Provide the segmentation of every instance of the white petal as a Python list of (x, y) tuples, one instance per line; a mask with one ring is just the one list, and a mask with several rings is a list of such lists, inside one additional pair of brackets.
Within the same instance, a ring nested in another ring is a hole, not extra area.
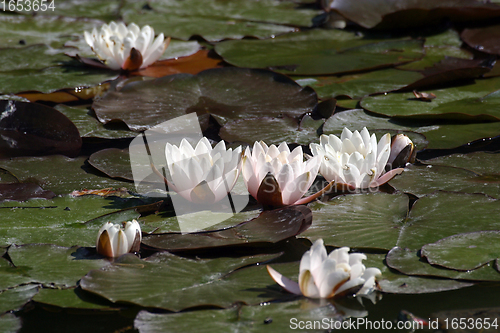
[(298, 295), (302, 295), (300, 288), (298, 283), (287, 278), (269, 266), (266, 266), (269, 273), (273, 280), (286, 290), (291, 293)]

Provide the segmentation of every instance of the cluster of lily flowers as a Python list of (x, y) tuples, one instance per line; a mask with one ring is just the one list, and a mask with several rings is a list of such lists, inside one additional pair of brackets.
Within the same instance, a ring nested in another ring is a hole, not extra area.
[[(241, 172), (249, 193), (262, 205), (273, 207), (306, 204), (333, 188), (340, 190), (354, 190), (380, 187), (403, 171), (402, 167), (414, 157), (414, 145), (407, 136), (400, 134), (391, 138), (390, 134), (385, 135), (377, 142), (375, 134), (370, 135), (366, 128), (359, 132), (344, 128), (340, 138), (334, 135), (321, 135), (319, 144), (310, 143), (311, 156), (305, 160), (301, 145), (291, 151), (285, 141), (278, 146), (255, 142), (252, 149), (248, 146), (243, 153), (241, 147), (227, 150), (223, 140), (213, 147), (205, 136), (193, 147), (185, 138), (178, 146), (168, 143), (165, 149), (168, 174), (163, 179), (168, 187), (188, 201), (201, 204), (213, 204), (224, 198), (233, 189)], [(359, 253), (349, 253), (349, 247), (338, 248), (328, 255), (322, 239), (318, 239), (303, 256), (300, 263), (298, 283), (285, 277), (269, 266), (268, 271), (273, 280), (290, 293), (313, 298), (329, 298), (346, 294), (365, 295), (372, 291), (376, 284), (376, 278), (382, 274), (378, 268), (367, 268), (361, 263), (367, 256)], [(159, 59), (167, 47), (170, 40), (161, 34), (155, 39), (154, 29), (146, 25), (142, 29), (132, 22), (128, 27), (121, 23), (112, 22), (84, 34), (85, 40), (103, 63), (113, 70), (133, 70), (145, 68)], [(96, 243), (97, 252), (111, 258), (139, 250), (142, 237), (139, 223), (134, 220), (120, 225), (107, 222), (99, 231)], [(316, 193), (304, 198), (305, 194), (310, 188), (319, 173), (328, 181), (328, 185)]]
[[(334, 135), (321, 135), (319, 144), (310, 143), (311, 156), (305, 160), (301, 145), (291, 151), (285, 142), (277, 146), (255, 141), (252, 150), (248, 146), (243, 153), (241, 147), (227, 149), (223, 140), (213, 147), (205, 136), (193, 146), (184, 138), (178, 146), (167, 143), (165, 150), (168, 173), (164, 179), (169, 188), (185, 199), (197, 204), (213, 204), (225, 197), (232, 190), (241, 172), (248, 191), (257, 201), (265, 206), (278, 207), (308, 203), (332, 188), (354, 190), (378, 187), (402, 172), (404, 166), (414, 155), (414, 145), (406, 135), (398, 134), (391, 139), (390, 134), (386, 134), (377, 142), (375, 134), (370, 135), (366, 128), (359, 132), (344, 128), (340, 138)], [(356, 291), (356, 295), (364, 295), (372, 291), (381, 272), (376, 268), (367, 268), (361, 263), (367, 256), (357, 253), (348, 254), (349, 248), (345, 247), (332, 251), (328, 256), (321, 238), (302, 256), (298, 284), (268, 266), (268, 272), (275, 281), (286, 290), (292, 293), (312, 298), (329, 298)], [(123, 230), (119, 225), (107, 223), (100, 229), (97, 240), (97, 252), (109, 257), (116, 257), (125, 253), (137, 251), (141, 240), (140, 225), (134, 221), (125, 223)], [(304, 194), (309, 190), (319, 172), (330, 184), (316, 193), (304, 198)]]

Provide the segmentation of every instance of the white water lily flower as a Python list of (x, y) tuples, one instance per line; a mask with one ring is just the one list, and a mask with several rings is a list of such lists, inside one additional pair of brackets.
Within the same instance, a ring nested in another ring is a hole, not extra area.
[(107, 222), (99, 229), (96, 245), (97, 252), (105, 256), (113, 258), (118, 257), (126, 253), (139, 251), (142, 235), (139, 223), (135, 219), (134, 221), (124, 223), (124, 228), (118, 224)]
[(385, 134), (378, 143), (375, 134), (370, 135), (366, 127), (360, 132), (356, 131), (352, 132), (345, 127), (340, 138), (334, 135), (321, 135), (320, 140), (320, 144), (311, 143), (310, 148), (314, 156), (321, 156), (322, 162), (319, 171), (327, 181), (335, 181), (338, 187), (346, 187), (350, 189), (376, 187), (386, 183), (396, 175), (401, 173), (404, 169), (395, 169), (385, 173), (385, 168), (391, 152), (391, 138), (389, 133)]
[(184, 138), (178, 147), (167, 142), (165, 152), (169, 173), (166, 180), (169, 187), (186, 199), (195, 203), (212, 204), (219, 201), (223, 198), (231, 191), (235, 184), (239, 175), (240, 170), (241, 152), (241, 146), (234, 149), (226, 149), (224, 141), (220, 141), (213, 149), (207, 138), (203, 137), (193, 149), (192, 145)]
[(376, 277), (381, 275), (381, 271), (377, 268), (367, 268), (362, 264), (362, 260), (367, 259), (366, 255), (359, 253), (355, 253), (349, 254), (349, 247), (343, 247), (332, 251), (328, 256), (322, 239), (318, 239), (313, 245), (310, 250), (303, 254), (300, 264), (299, 279), (298, 283), (285, 277), (269, 266), (267, 266), (268, 271), (273, 280), (289, 292), (299, 295), (303, 295), (310, 298), (331, 298), (336, 296), (350, 293), (357, 289), (356, 295), (365, 295), (371, 292), (374, 288), (376, 284)]
[(277, 147), (274, 144), (268, 147), (263, 141), (255, 142), (252, 151), (247, 147), (243, 158), (242, 167), (242, 172), (245, 183), (249, 192), (255, 199), (261, 203), (272, 206), (280, 206), (305, 203), (301, 199), (310, 187), (316, 177), (320, 164), (320, 158), (313, 158), (304, 162), (302, 148), (299, 146), (290, 152), (288, 145), (284, 142)]
[(155, 40), (154, 29), (147, 25), (141, 29), (134, 23), (129, 24), (128, 27), (121, 23), (112, 22), (108, 25), (104, 24), (98, 31), (95, 27), (91, 33), (84, 31), (85, 40), (90, 46), (96, 55), (110, 68), (114, 70), (124, 69), (129, 70), (141, 69), (146, 67), (158, 60), (167, 48), (170, 38), (165, 39), (162, 32)]
[(386, 170), (388, 170), (399, 167), (404, 167), (408, 163), (414, 161), (416, 152), (414, 148), (414, 145), (410, 138), (404, 134), (398, 134), (392, 137), (391, 147), (391, 151), (390, 155), (388, 159)]

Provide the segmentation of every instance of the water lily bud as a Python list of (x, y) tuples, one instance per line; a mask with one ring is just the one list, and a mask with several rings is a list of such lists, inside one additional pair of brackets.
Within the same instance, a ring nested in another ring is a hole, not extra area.
[(139, 251), (142, 235), (139, 223), (135, 219), (134, 221), (123, 223), (123, 228), (118, 224), (107, 222), (99, 229), (96, 245), (96, 249), (99, 254), (112, 258), (118, 257), (126, 253)]
[(114, 70), (124, 69), (125, 70), (133, 70), (145, 68), (159, 59), (166, 49), (170, 41), (170, 38), (165, 39), (162, 32), (155, 40), (154, 29), (147, 25), (141, 29), (134, 23), (129, 24), (128, 27), (121, 23), (112, 22), (108, 25), (104, 24), (98, 31), (95, 27), (91, 33), (85, 31), (84, 36), (86, 43), (91, 47), (93, 51), (105, 65)]
[(277, 147), (274, 144), (268, 147), (263, 141), (255, 142), (252, 151), (248, 147), (245, 151), (242, 163), (242, 172), (245, 183), (250, 194), (258, 201), (263, 204), (276, 207), (302, 203), (300, 200), (311, 186), (317, 174), (320, 164), (320, 159), (317, 157), (304, 161), (302, 149), (300, 146), (290, 152), (288, 145), (284, 142)]
[(366, 255), (358, 253), (349, 254), (349, 247), (343, 247), (332, 251), (328, 256), (322, 238), (314, 243), (309, 251), (305, 252), (300, 262), (299, 277), (298, 283), (285, 277), (269, 266), (267, 266), (268, 271), (272, 278), (276, 282), (286, 290), (292, 293), (305, 296), (311, 298), (330, 298), (347, 294), (365, 295), (373, 291), (376, 284), (376, 277), (381, 276), (381, 271), (377, 268), (367, 268), (362, 264), (362, 260), (366, 259)]
[(403, 169), (396, 169), (386, 173), (385, 168), (391, 152), (391, 138), (389, 133), (383, 136), (378, 143), (375, 134), (371, 135), (365, 127), (361, 132), (356, 131), (352, 132), (345, 127), (340, 138), (334, 135), (321, 135), (320, 140), (320, 144), (311, 143), (310, 147), (314, 156), (320, 156), (322, 160), (319, 172), (327, 181), (335, 181), (338, 188), (357, 189), (363, 189), (373, 187), (377, 187), (387, 182), (395, 176), (403, 171)]
[(408, 163), (413, 163), (415, 159), (416, 151), (415, 151), (413, 142), (409, 138), (409, 137), (403, 134), (398, 134), (392, 137), (391, 149), (391, 153), (387, 163), (386, 170), (389, 170), (397, 168), (404, 167)]

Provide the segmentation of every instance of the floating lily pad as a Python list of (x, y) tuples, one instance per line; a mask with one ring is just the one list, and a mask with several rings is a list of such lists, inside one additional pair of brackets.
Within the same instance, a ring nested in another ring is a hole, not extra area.
[(145, 260), (141, 260), (132, 255), (125, 255), (113, 264), (101, 270), (93, 270), (80, 280), (80, 284), (83, 289), (101, 296), (115, 303), (129, 303), (147, 307), (159, 308), (177, 311), (198, 306), (229, 307), (236, 302), (243, 302), (247, 304), (256, 304), (283, 294), (265, 287), (272, 282), (264, 267), (260, 266), (241, 269), (227, 276), (225, 274), (239, 267), (264, 260), (269, 259), (269, 256), (238, 258), (224, 258), (197, 260), (183, 258), (175, 256), (166, 252), (161, 252)]
[(478, 80), (473, 84), (456, 87), (426, 91), (426, 92), (435, 94), (436, 98), (429, 102), (423, 101), (416, 99), (413, 93), (392, 93), (385, 95), (366, 97), (362, 99), (361, 106), (365, 109), (369, 111), (388, 116), (406, 117), (434, 119), (446, 119), (474, 121), (500, 121), (500, 114), (497, 105), (499, 100), (497, 90), (500, 89), (500, 78), (491, 78), (489, 79)]
[[(310, 205), (313, 215), (313, 225), (301, 235), (314, 240), (322, 237), (326, 244), (339, 247), (344, 246), (355, 248), (369, 248), (387, 250), (391, 249), (396, 243), (402, 226), (409, 209), (409, 198), (403, 194), (370, 193), (372, 194), (356, 194), (339, 196), (326, 203), (318, 202)], [(404, 177), (404, 174), (398, 177)]]
[(153, 234), (147, 235), (143, 237), (142, 242), (145, 245), (157, 249), (171, 251), (188, 251), (227, 246), (243, 246), (248, 247), (260, 245), (270, 245), (294, 236), (302, 232), (310, 226), (312, 222), (312, 213), (306, 206), (291, 206), (285, 208), (269, 211), (265, 211), (256, 218), (249, 221), (243, 222), (233, 227), (220, 230), (183, 234), (179, 233)]
[[(50, 190), (57, 194), (68, 194), (75, 190), (90, 189), (117, 188), (123, 187), (132, 190), (136, 189), (133, 183), (112, 179), (103, 175), (100, 175), (84, 162), (88, 159), (84, 156), (75, 158), (71, 158), (59, 155), (53, 155), (42, 157), (19, 157), (0, 160), (0, 166), (13, 174), (22, 182), (32, 182), (37, 184), (46, 190)], [(57, 173), (54, 173), (54, 166), (57, 166)]]
[[(46, 45), (35, 44), (27, 47), (5, 48), (0, 49), (0, 56), (3, 60), (0, 66), (0, 72), (8, 72), (18, 70), (40, 70), (44, 68), (63, 64), (64, 62), (68, 62), (69, 58), (60, 53), (54, 54), (54, 50)], [(33, 54), (37, 54), (37, 56), (33, 58)]]
[(421, 255), (427, 259), (430, 264), (437, 265), (452, 269), (463, 271), (467, 271), (476, 269), (500, 257), (498, 250), (500, 242), (500, 231), (482, 231), (480, 232), (473, 232), (454, 235), (440, 240), (434, 243), (424, 245), (421, 250)]
[(467, 154), (456, 154), (444, 156), (425, 161), (428, 163), (434, 165), (443, 165), (450, 166), (472, 170), (476, 173), (482, 175), (481, 180), (494, 182), (499, 181), (500, 173), (498, 167), (500, 164), (500, 153), (478, 152)]
[[(97, 196), (88, 196), (78, 197), (64, 196), (49, 200), (43, 199), (33, 199), (22, 203), (10, 201), (1, 203), (2, 221), (0, 228), (0, 244), (48, 243), (69, 246), (77, 245), (84, 246), (94, 246), (99, 228), (106, 222), (112, 222), (117, 223), (139, 217), (139, 213), (134, 208), (142, 204), (140, 200), (113, 198), (104, 198)], [(90, 220), (93, 222), (84, 223)]]
[(441, 1), (423, 0), (415, 1), (401, 0), (363, 0), (359, 1), (355, 4), (348, 0), (336, 0), (332, 3), (331, 8), (337, 11), (346, 18), (360, 25), (365, 28), (396, 28), (420, 26), (426, 26), (430, 24), (435, 24), (446, 19), (461, 22), (459, 21), (479, 20), (500, 16), (500, 7), (496, 4), (462, 0)]
[(126, 85), (119, 91), (109, 93), (99, 100), (94, 102), (92, 106), (99, 120), (105, 124), (111, 121), (122, 120), (134, 131), (141, 131), (163, 122), (191, 112), (197, 112), (198, 116), (208, 113), (217, 115), (219, 120), (255, 118), (263, 116), (271, 116), (288, 115), (294, 117), (298, 117), (313, 110), (317, 104), (316, 94), (311, 89), (303, 89), (292, 80), (282, 75), (269, 71), (233, 68), (221, 68), (203, 71), (197, 75), (179, 74), (142, 82), (133, 82)]
[(500, 37), (500, 25), (486, 26), (488, 27), (472, 28), (464, 29), (460, 35), (463, 41), (471, 47), (482, 52), (491, 54), (500, 55), (500, 49), (498, 45), (499, 44), (494, 42)]
[(345, 73), (387, 67), (420, 59), (423, 55), (423, 41), (407, 39), (395, 40), (372, 40), (350, 32), (335, 30), (314, 30), (290, 34), (271, 39), (261, 40), (237, 40), (221, 42), (215, 46), (215, 50), (227, 62), (238, 67), (263, 68), (269, 68), (286, 74), (307, 75), (319, 75)]
[(104, 1), (98, 0), (66, 0), (62, 1), (54, 1), (54, 5), (55, 9), (44, 11), (43, 15), (52, 15), (72, 17), (84, 17), (102, 19), (100, 20), (109, 21), (118, 19), (121, 5), (123, 5), (122, 1), (118, 0), (108, 0)]
[(43, 15), (30, 16), (20, 15), (0, 15), (0, 30), (5, 32), (0, 37), (0, 45), (7, 47), (13, 47), (21, 45), (30, 45), (43, 43), (56, 48), (62, 47), (63, 43), (73, 37), (82, 34), (85, 29), (90, 31), (95, 27), (102, 25), (104, 23), (98, 20), (43, 16)]
[(2, 328), (4, 333), (15, 333), (20, 331), (22, 325), (20, 318), (11, 313), (5, 313), (7, 314), (0, 315), (0, 325)]
[(0, 313), (4, 313), (8, 311), (16, 311), (23, 307), (38, 291), (38, 285), (26, 285), (24, 286), (20, 286), (13, 289), (6, 290), (0, 293)]
[(410, 212), (409, 217), (405, 225), (401, 230), (397, 245), (401, 247), (406, 247), (412, 249), (419, 249), (426, 244), (433, 243), (443, 238), (461, 233), (480, 231), (500, 230), (500, 221), (496, 218), (500, 211), (500, 201), (482, 194), (471, 194), (457, 193), (438, 192), (423, 197), (416, 201)]
[(0, 201), (9, 200), (21, 201), (25, 201), (32, 198), (45, 198), (49, 199), (54, 197), (55, 195), (53, 192), (44, 190), (36, 184), (28, 183), (10, 183), (8, 184), (0, 184)]
[(154, 28), (157, 33), (163, 32), (165, 35), (184, 40), (188, 40), (192, 36), (200, 36), (211, 43), (225, 39), (240, 39), (247, 36), (262, 38), (267, 38), (295, 31), (297, 28), (268, 23), (252, 22), (242, 20), (228, 19), (225, 20), (207, 17), (191, 16), (180, 16), (174, 15), (170, 16), (165, 13), (154, 11), (145, 11), (140, 13), (136, 13), (132, 11), (128, 11), (123, 15), (126, 22), (134, 22), (140, 26), (149, 25)]
[(392, 180), (390, 183), (394, 188), (407, 193), (411, 193), (419, 197), (439, 190), (465, 192), (466, 193), (483, 193), (498, 198), (500, 195), (500, 185), (494, 182), (490, 182), (477, 174), (465, 169), (452, 167), (441, 165), (410, 165), (406, 167), (403, 175)]
[(473, 141), (481, 139), (494, 137), (500, 135), (500, 125), (497, 123), (477, 123), (473, 124), (443, 124), (432, 126), (428, 126), (416, 128), (415, 130), (424, 135), (429, 142), (429, 146), (426, 148), (433, 149), (443, 149), (452, 148), (467, 144)]
[(78, 154), (80, 150), (82, 142), (78, 130), (75, 126), (67, 117), (50, 107), (38, 104), (15, 101), (0, 101), (1, 118), (0, 121), (0, 156), (7, 157), (30, 155), (39, 155), (62, 154), (70, 156), (74, 156)]
[(294, 77), (297, 83), (304, 87), (309, 86), (313, 88), (317, 93), (319, 98), (323, 99), (340, 96), (347, 96), (354, 99), (357, 99), (369, 94), (389, 92), (400, 89), (424, 77), (423, 75), (417, 72), (406, 71), (390, 68), (365, 73), (337, 76), (299, 77)]
[(130, 156), (128, 149), (106, 148), (108, 149), (103, 149), (93, 154), (89, 158), (89, 163), (95, 168), (104, 173), (110, 177), (115, 178), (119, 178), (127, 180), (132, 181), (134, 180), (131, 167)]
[(438, 277), (474, 281), (500, 281), (500, 273), (495, 269), (493, 264), (490, 263), (474, 270), (463, 272), (432, 265), (420, 256), (418, 251), (416, 250), (403, 249), (399, 247), (394, 247), (387, 255), (386, 260), (388, 266), (404, 274), (417, 276)]
[(110, 308), (109, 302), (93, 296), (95, 295), (84, 292), (79, 288), (59, 289), (51, 289), (43, 288), (33, 297), (33, 301), (44, 305), (67, 309), (87, 309), (98, 310), (117, 311), (117, 308)]
[(171, 0), (163, 1), (153, 0), (150, 4), (154, 9), (167, 15), (205, 17), (212, 18), (242, 20), (258, 22), (262, 22), (309, 27), (313, 25), (313, 18), (323, 11), (300, 8), (292, 2), (272, 0), (249, 1), (243, 0), (234, 0), (229, 3), (215, 0)]
[(250, 120), (244, 119), (227, 122), (220, 132), (221, 139), (231, 142), (244, 142), (251, 145), (256, 141), (264, 141), (267, 145), (274, 144), (278, 145), (283, 142), (291, 143), (295, 143), (307, 145), (312, 142), (318, 141), (318, 133), (321, 126), (325, 120), (313, 120), (310, 116), (306, 115), (300, 122), (293, 118), (288, 117), (276, 118), (264, 117)]
[(69, 248), (46, 244), (32, 244), (28, 245), (18, 246), (14, 245), (9, 248), (9, 255), (13, 262), (20, 270), (24, 270), (25, 274), (31, 278), (32, 282), (40, 283), (44, 285), (50, 286), (69, 287), (76, 286), (78, 280), (87, 273), (90, 269), (98, 269), (109, 264), (108, 259), (87, 259), (78, 257), (79, 249), (83, 248), (73, 247)]
[(33, 280), (25, 273), (25, 271), (14, 266), (3, 257), (0, 260), (0, 291), (4, 291), (15, 287), (20, 285), (29, 283)]
[(86, 106), (68, 106), (63, 104), (59, 104), (54, 108), (70, 119), (77, 128), (82, 138), (94, 138), (113, 139), (132, 138), (137, 136), (137, 133), (129, 130), (126, 126), (118, 126), (115, 124), (104, 125), (98, 121), (95, 117), (90, 114), (90, 109)]

